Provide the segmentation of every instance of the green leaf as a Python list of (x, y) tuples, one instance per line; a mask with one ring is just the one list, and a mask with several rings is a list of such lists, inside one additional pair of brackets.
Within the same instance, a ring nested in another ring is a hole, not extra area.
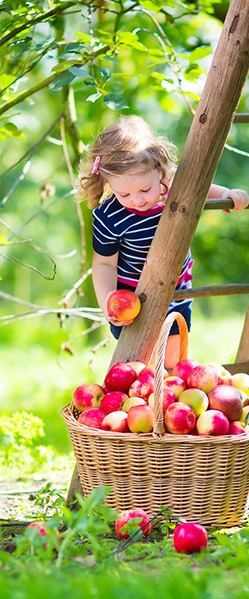
[(91, 101), (89, 102), (95, 103), (97, 99), (98, 100), (102, 95), (103, 94), (99, 91), (95, 92), (97, 93), (91, 95), (87, 97), (86, 101)]
[(93, 77), (89, 74), (87, 69), (83, 67), (82, 68), (74, 66), (72, 68), (71, 66), (68, 70), (74, 77), (79, 78), (86, 78), (84, 77), (90, 78), (88, 77), (92, 78)]
[(10, 122), (7, 122), (6, 124), (1, 127), (0, 128), (0, 139), (5, 139), (8, 137), (18, 137), (23, 140), (25, 140), (25, 137), (22, 131), (14, 124)]
[(143, 52), (147, 52), (147, 48), (139, 41), (137, 35), (132, 32), (126, 32), (120, 31), (119, 34), (119, 42), (124, 45), (128, 47), (139, 50)]
[(50, 87), (53, 89), (54, 89), (58, 90), (72, 82), (75, 77), (75, 76), (68, 71), (59, 77)]
[(111, 76), (111, 70), (107, 68), (98, 68), (98, 71), (102, 77), (103, 77), (104, 81), (105, 82), (109, 80), (110, 80)]
[(104, 102), (110, 109), (115, 110), (120, 110), (125, 108), (129, 108), (124, 98), (117, 94), (112, 93), (107, 95), (106, 95), (104, 99)]
[(203, 73), (204, 72), (202, 68), (196, 63), (193, 63), (188, 65), (184, 72), (184, 77), (189, 81), (196, 81)]
[(91, 41), (91, 36), (88, 34), (87, 34), (80, 32), (74, 32), (74, 34), (83, 44), (90, 45)]
[(194, 62), (198, 60), (200, 60), (212, 53), (211, 47), (209, 46), (202, 46), (193, 50), (189, 56), (189, 60), (190, 62)]

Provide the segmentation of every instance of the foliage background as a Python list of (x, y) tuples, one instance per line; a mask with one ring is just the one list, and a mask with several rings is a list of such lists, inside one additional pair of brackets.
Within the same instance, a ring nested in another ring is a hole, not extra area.
[[(77, 281), (88, 272), (91, 262), (91, 214), (85, 205), (78, 206), (74, 200), (73, 187), (79, 159), (100, 130), (122, 114), (141, 114), (157, 132), (165, 135), (178, 147), (180, 157), (192, 119), (221, 30), (229, 2), (168, 0), (166, 5), (161, 0), (80, 2), (30, 0), (0, 3), (1, 104), (0, 109), (1, 166), (0, 231), (1, 289), (0, 410), (3, 415), (20, 409), (31, 411), (45, 420), (45, 442), (53, 443), (59, 452), (69, 451), (70, 446), (57, 410), (71, 399), (72, 390), (86, 379), (101, 382), (115, 345), (105, 324), (88, 333), (94, 321), (85, 318), (52, 313), (51, 309), (97, 307), (89, 274), (74, 293), (70, 293)], [(203, 212), (192, 246), (195, 286), (228, 283), (246, 283), (249, 263), (248, 244), (248, 213), (226, 215), (220, 212)], [(246, 296), (200, 299), (195, 302), (191, 349), (193, 356), (201, 360), (233, 361), (248, 300)], [(229, 187), (248, 188), (248, 126), (232, 125), (227, 144), (243, 151), (243, 155), (225, 148), (214, 181)], [(247, 112), (249, 105), (249, 87), (245, 86), (238, 111)], [(36, 305), (49, 307), (47, 316), (38, 316)]]

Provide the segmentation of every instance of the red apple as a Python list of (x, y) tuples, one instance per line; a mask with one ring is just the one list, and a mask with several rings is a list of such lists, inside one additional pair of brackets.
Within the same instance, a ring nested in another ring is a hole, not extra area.
[(164, 387), (166, 387), (172, 390), (175, 394), (178, 399), (179, 395), (187, 388), (185, 381), (181, 378), (177, 376), (169, 376), (164, 379)]
[(130, 397), (123, 403), (122, 408), (122, 410), (128, 413), (129, 409), (134, 406), (142, 405), (146, 405), (147, 403), (143, 398), (137, 397)]
[[(149, 363), (148, 365), (144, 367), (144, 369), (140, 372), (140, 376), (143, 376), (148, 374), (154, 377), (155, 375), (155, 364), (153, 363)], [(164, 377), (168, 376), (169, 375), (167, 370), (164, 367)]]
[(97, 384), (93, 383), (86, 383), (76, 388), (73, 394), (73, 404), (76, 409), (80, 412), (82, 412), (87, 409), (92, 408), (99, 408), (101, 400), (104, 395), (104, 391), (103, 387)]
[(229, 434), (235, 435), (247, 432), (248, 431), (248, 427), (243, 422), (239, 421), (234, 421), (230, 423)]
[(223, 412), (227, 417), (230, 422), (236, 420), (240, 420), (243, 410), (241, 394), (239, 390), (233, 386), (221, 384), (214, 387), (208, 393), (210, 409), (219, 410)]
[[(166, 387), (164, 387), (163, 390), (163, 413), (166, 411), (170, 404), (175, 402), (177, 398), (176, 397), (175, 393), (170, 389)], [(148, 400), (148, 404), (154, 409), (154, 393), (153, 393), (149, 396)]]
[(208, 540), (207, 532), (205, 528), (201, 525), (195, 523), (185, 522), (187, 523), (182, 523), (177, 526), (174, 532), (174, 539), (173, 537), (174, 546), (177, 552), (182, 553), (188, 554), (193, 553), (199, 553), (205, 550), (207, 546)]
[(199, 389), (194, 389), (188, 388), (181, 393), (179, 397), (179, 401), (187, 404), (192, 408), (194, 412), (196, 417), (197, 417), (203, 412), (207, 410), (209, 403), (208, 397), (205, 392)]
[(229, 421), (225, 414), (218, 410), (210, 409), (200, 415), (197, 420), (196, 425), (198, 435), (216, 436), (229, 434)]
[(33, 521), (28, 525), (28, 529), (35, 528), (39, 531), (39, 535), (42, 536), (40, 537), (47, 536), (47, 532), (46, 530), (44, 521)]
[(135, 372), (134, 368), (127, 363), (123, 362), (118, 362), (112, 366), (106, 376), (104, 383), (107, 388), (111, 391), (122, 391), (126, 393), (132, 383), (137, 377), (136, 370)]
[(187, 379), (187, 378), (190, 373), (192, 369), (200, 364), (197, 360), (187, 359), (183, 359), (176, 363), (177, 364), (173, 367), (172, 374), (175, 376), (179, 377), (185, 381), (186, 383)]
[(194, 427), (196, 422), (196, 418), (194, 412), (191, 407), (179, 401), (174, 403), (170, 404), (164, 415), (165, 424), (167, 432), (174, 434), (188, 434)]
[(127, 413), (123, 411), (116, 411), (110, 413), (105, 416), (102, 422), (102, 427), (100, 427), (104, 430), (110, 430), (116, 432), (129, 432), (129, 430), (127, 422)]
[(134, 406), (129, 409), (127, 418), (128, 426), (130, 431), (136, 433), (147, 433), (153, 431), (154, 421), (154, 413), (152, 408), (148, 405), (137, 405), (139, 406)]
[(79, 415), (78, 422), (85, 425), (86, 426), (94, 428), (98, 428), (101, 429), (103, 420), (105, 418), (106, 414), (104, 411), (99, 408), (94, 408), (86, 410)]
[(221, 365), (216, 363), (211, 363), (208, 365), (214, 368), (218, 375), (218, 380), (217, 384), (219, 385), (221, 384), (232, 385), (233, 383), (232, 378), (232, 374), (225, 368)]
[(100, 408), (103, 410), (108, 414), (110, 413), (121, 409), (121, 405), (128, 399), (128, 395), (123, 392), (119, 391), (111, 391), (113, 392), (109, 392), (101, 399)]
[(137, 397), (141, 397), (147, 401), (148, 401), (149, 396), (154, 390), (154, 379), (155, 378), (148, 374), (144, 376), (140, 375), (131, 385), (129, 389), (128, 393), (130, 397), (136, 396)]
[[(150, 534), (151, 526), (150, 519), (148, 515), (144, 510), (140, 509), (131, 509), (123, 512), (116, 520), (115, 524), (115, 528), (117, 535), (120, 539), (128, 539), (131, 535), (137, 531), (137, 527), (140, 527), (144, 536), (146, 537)], [(123, 531), (122, 530), (124, 526), (129, 527), (129, 532), (127, 529)]]
[(214, 368), (210, 366), (206, 365), (199, 365), (192, 369), (187, 379), (187, 386), (190, 388), (198, 388), (202, 390), (207, 394), (211, 389), (217, 385), (218, 381), (218, 375)]
[(129, 361), (126, 363), (135, 369), (137, 376), (139, 376), (141, 372), (145, 367), (145, 364), (143, 362), (139, 361)]
[(140, 300), (136, 293), (130, 290), (122, 289), (113, 292), (109, 297), (107, 303), (107, 307), (109, 315), (114, 318), (118, 321), (130, 321), (134, 319), (140, 312), (141, 306)]

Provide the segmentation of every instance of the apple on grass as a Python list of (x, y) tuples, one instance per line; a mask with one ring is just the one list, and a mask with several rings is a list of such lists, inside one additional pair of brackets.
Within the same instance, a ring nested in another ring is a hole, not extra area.
[(116, 432), (129, 432), (129, 430), (127, 422), (127, 413), (123, 411), (115, 411), (105, 415), (104, 419), (103, 419), (101, 428), (104, 430), (110, 430)]
[(121, 289), (113, 292), (109, 297), (107, 303), (107, 307), (109, 316), (114, 318), (118, 321), (131, 321), (139, 314), (141, 307), (141, 303), (139, 298), (136, 293), (130, 290), (125, 289)]
[(179, 402), (182, 402), (188, 405), (192, 408), (194, 412), (196, 417), (197, 417), (203, 412), (207, 410), (209, 403), (208, 397), (205, 392), (199, 389), (195, 388), (188, 388), (181, 393), (179, 397)]
[(140, 397), (148, 401), (149, 396), (154, 390), (154, 379), (155, 378), (148, 374), (143, 376), (139, 376), (136, 380), (134, 380), (129, 389), (128, 393), (130, 397)]
[[(174, 403), (177, 399), (175, 393), (170, 389), (166, 387), (164, 387), (163, 390), (163, 413), (165, 413), (165, 412), (171, 403)], [(148, 400), (148, 404), (154, 409), (154, 393), (153, 393), (149, 396)]]
[(41, 537), (47, 536), (47, 532), (44, 521), (33, 521), (28, 525), (28, 529), (30, 529), (34, 528), (38, 530)]
[(112, 366), (108, 372), (105, 378), (104, 383), (109, 391), (122, 391), (125, 393), (129, 390), (130, 386), (137, 377), (135, 369), (126, 362), (118, 362)]
[(189, 406), (184, 403), (178, 401), (174, 403), (170, 404), (164, 415), (164, 419), (167, 432), (174, 434), (188, 434), (195, 426), (196, 422), (196, 418), (193, 409)]
[(199, 365), (192, 369), (187, 379), (187, 386), (190, 388), (197, 388), (202, 390), (207, 394), (213, 387), (217, 385), (218, 381), (218, 374), (212, 366), (204, 365)]
[(108, 414), (115, 411), (120, 410), (123, 403), (128, 399), (128, 395), (123, 392), (119, 391), (111, 391), (113, 392), (109, 392), (101, 399), (100, 408)]
[(139, 405), (138, 406), (134, 406), (129, 409), (127, 417), (128, 426), (130, 431), (134, 433), (148, 433), (152, 431), (154, 426), (154, 412), (150, 405)]
[(122, 408), (122, 410), (128, 413), (129, 409), (134, 406), (143, 405), (147, 405), (147, 403), (143, 398), (139, 397), (130, 397), (123, 403)]
[(168, 376), (164, 379), (164, 383), (163, 386), (168, 388), (172, 390), (175, 394), (178, 399), (180, 395), (187, 387), (187, 386), (185, 382), (181, 377), (175, 376), (171, 375), (173, 376)]
[(86, 410), (80, 414), (78, 418), (78, 422), (85, 425), (86, 426), (94, 428), (101, 429), (103, 420), (106, 416), (106, 412), (105, 412), (99, 408), (94, 408)]
[(143, 536), (147, 537), (150, 533), (151, 529), (151, 524), (150, 519), (147, 513), (143, 510), (138, 508), (124, 511), (116, 520), (115, 524), (115, 528), (117, 535), (120, 539), (127, 539), (141, 529)]
[(173, 368), (172, 373), (175, 376), (179, 377), (186, 382), (188, 377), (188, 376), (193, 368), (201, 364), (197, 360), (189, 359), (184, 359), (179, 361), (178, 361)]
[(229, 434), (229, 430), (230, 426), (229, 421), (226, 415), (222, 412), (218, 410), (211, 409), (202, 413), (198, 418), (196, 422), (196, 426), (198, 435), (213, 436), (225, 435)]
[(194, 553), (199, 553), (205, 550), (207, 546), (208, 542), (208, 537), (206, 529), (202, 525), (194, 523), (189, 522), (185, 522), (178, 525), (174, 532), (174, 536), (173, 540), (175, 549), (179, 553), (189, 554)]
[(99, 408), (101, 400), (104, 395), (104, 391), (103, 387), (95, 383), (86, 383), (76, 388), (73, 394), (73, 404), (76, 409), (80, 412), (82, 412), (87, 409), (92, 408)]
[(213, 387), (208, 393), (210, 409), (219, 410), (223, 412), (227, 417), (230, 422), (241, 419), (243, 408), (242, 403), (242, 399), (240, 391), (236, 388), (232, 386), (223, 384)]

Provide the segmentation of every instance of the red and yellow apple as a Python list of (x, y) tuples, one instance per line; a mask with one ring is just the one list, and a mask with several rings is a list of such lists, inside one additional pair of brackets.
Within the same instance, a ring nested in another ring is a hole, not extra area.
[(103, 387), (95, 383), (86, 383), (76, 388), (73, 394), (73, 405), (80, 413), (87, 409), (92, 408), (99, 408), (101, 400), (104, 395), (104, 391)]
[(139, 405), (138, 406), (134, 406), (129, 409), (127, 417), (128, 426), (130, 431), (136, 433), (147, 433), (153, 431), (154, 421), (154, 412), (150, 405)]
[(249, 420), (249, 405), (245, 406), (244, 406), (242, 410), (242, 414), (240, 420), (242, 422), (248, 424)]
[(106, 414), (103, 420), (101, 428), (104, 430), (110, 430), (116, 432), (129, 432), (129, 430), (127, 422), (127, 413), (123, 411), (113, 411), (113, 412)]
[(106, 394), (101, 400), (100, 407), (103, 410), (108, 414), (115, 411), (120, 410), (123, 403), (128, 399), (128, 395), (125, 393), (121, 391), (111, 391)]
[(140, 361), (128, 361), (127, 364), (131, 366), (136, 372), (137, 376), (139, 376), (142, 370), (146, 367), (144, 363)]
[[(170, 389), (166, 387), (164, 387), (163, 390), (163, 413), (166, 411), (170, 404), (175, 402), (177, 399), (175, 393)], [(154, 393), (153, 393), (149, 396), (148, 400), (148, 404), (154, 409)]]
[(187, 378), (187, 386), (190, 388), (197, 388), (202, 390), (207, 394), (211, 389), (217, 385), (218, 381), (218, 374), (212, 366), (204, 365), (199, 365), (193, 368)]
[(249, 429), (247, 425), (246, 427), (246, 424), (240, 421), (234, 421), (230, 423), (229, 434), (235, 434), (235, 435), (243, 433), (248, 432)]
[(128, 393), (130, 397), (140, 397), (148, 401), (149, 396), (154, 390), (154, 379), (155, 378), (148, 374), (143, 376), (141, 375), (135, 380), (134, 380), (129, 389)]
[(230, 422), (241, 419), (243, 409), (242, 402), (241, 394), (239, 390), (233, 386), (221, 384), (214, 387), (208, 393), (210, 409), (219, 410), (223, 412), (227, 417)]
[(86, 410), (80, 414), (78, 418), (78, 422), (85, 425), (89, 427), (101, 429), (103, 420), (105, 418), (106, 414), (104, 411), (99, 408), (94, 408)]
[(186, 383), (188, 376), (193, 368), (201, 364), (197, 360), (189, 359), (184, 359), (179, 361), (178, 361), (174, 367), (173, 366), (172, 374), (175, 376), (179, 377), (185, 381)]
[(147, 403), (143, 398), (139, 397), (130, 397), (123, 403), (122, 408), (122, 410), (128, 413), (129, 409), (134, 406), (142, 405), (146, 405)]
[(198, 418), (196, 422), (196, 426), (198, 435), (212, 436), (216, 436), (229, 434), (229, 429), (230, 425), (227, 416), (222, 412), (218, 410), (210, 409), (201, 414)]
[(237, 373), (232, 376), (232, 382), (233, 386), (237, 388), (245, 393), (249, 396), (249, 375), (245, 373)]
[(150, 533), (151, 529), (151, 525), (149, 516), (144, 510), (140, 509), (131, 509), (123, 512), (116, 520), (115, 524), (115, 528), (117, 535), (120, 539), (127, 539), (138, 530), (138, 527), (141, 528), (143, 534), (146, 538)]
[(208, 365), (212, 367), (213, 368), (214, 368), (218, 375), (218, 380), (217, 384), (219, 385), (222, 384), (231, 385), (233, 384), (232, 379), (232, 374), (225, 368), (221, 365), (217, 363), (211, 363)]
[(189, 522), (185, 522), (178, 525), (174, 532), (174, 539), (173, 537), (174, 546), (177, 552), (187, 554), (195, 553), (199, 553), (206, 550), (207, 545), (208, 541), (208, 537), (206, 529), (202, 525), (194, 523)]
[(109, 391), (122, 391), (126, 393), (132, 383), (137, 377), (136, 370), (135, 372), (134, 368), (127, 363), (123, 362), (118, 362), (112, 366), (108, 372), (105, 378), (104, 383), (106, 387), (107, 387)]
[(175, 394), (178, 399), (180, 395), (187, 387), (187, 386), (185, 382), (181, 377), (175, 376), (171, 375), (173, 376), (167, 376), (164, 380), (164, 384), (163, 386), (167, 388), (172, 390)]
[(174, 403), (170, 404), (164, 415), (164, 419), (167, 432), (174, 434), (188, 434), (194, 427), (196, 422), (196, 418), (194, 412), (191, 407), (179, 401)]
[(139, 298), (136, 293), (130, 290), (125, 289), (121, 289), (113, 292), (109, 297), (107, 303), (107, 307), (109, 316), (114, 318), (118, 321), (131, 321), (139, 314), (141, 307), (141, 303)]
[(187, 404), (192, 408), (194, 412), (196, 417), (197, 417), (203, 412), (207, 410), (209, 403), (208, 397), (205, 392), (199, 389), (195, 388), (188, 388), (181, 393), (179, 397), (179, 401)]

